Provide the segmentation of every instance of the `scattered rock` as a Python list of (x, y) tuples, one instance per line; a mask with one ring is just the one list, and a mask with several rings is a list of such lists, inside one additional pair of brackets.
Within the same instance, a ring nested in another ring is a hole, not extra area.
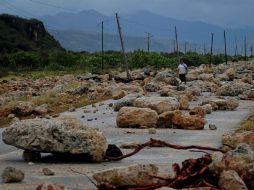
[(23, 181), (23, 180), (25, 176), (25, 174), (20, 170), (13, 167), (6, 167), (3, 172), (2, 175), (2, 179), (4, 183), (8, 183), (19, 182)]
[(149, 134), (156, 134), (156, 129), (154, 128), (149, 128), (148, 131)]
[(114, 144), (109, 144), (107, 150), (106, 149), (106, 154), (104, 154), (108, 157), (118, 157), (123, 155), (122, 151)]
[(103, 190), (110, 189), (120, 189), (124, 187), (138, 186), (142, 186), (149, 185), (153, 183), (156, 183), (158, 180), (146, 174), (151, 173), (152, 173), (156, 175), (158, 171), (158, 169), (155, 165), (151, 164), (147, 165), (136, 164), (126, 167), (122, 167), (114, 168), (102, 171), (94, 174), (93, 177), (96, 181), (97, 183), (97, 187), (100, 189), (105, 189)]
[(145, 108), (149, 108), (154, 110), (159, 114), (160, 114), (167, 111), (171, 111), (179, 109), (179, 103), (176, 98), (172, 97), (140, 97), (142, 98), (137, 98), (134, 102), (134, 106), (136, 107)]
[(122, 107), (133, 106), (134, 106), (134, 102), (139, 96), (140, 98), (140, 94), (136, 93), (137, 94), (130, 94), (122, 98), (116, 102), (114, 104), (114, 111), (119, 111)]
[(88, 90), (89, 90), (89, 86), (88, 85), (84, 85), (82, 86), (81, 86), (77, 88), (70, 92), (70, 94), (75, 96), (76, 95), (80, 95), (87, 94)]
[(211, 104), (205, 104), (200, 107), (205, 111), (206, 114), (211, 114), (213, 109), (213, 108)]
[(175, 114), (180, 114), (182, 113), (178, 110), (174, 111), (168, 111), (161, 114), (159, 116), (157, 123), (157, 127), (160, 128), (172, 128), (173, 122), (172, 124), (172, 119)]
[(10, 114), (9, 113), (8, 118), (11, 119), (15, 118), (15, 114)]
[(220, 99), (218, 98), (212, 98), (212, 99), (205, 101), (202, 102), (202, 105), (209, 104), (213, 107), (213, 110), (235, 110), (239, 105), (239, 101), (235, 98)]
[(180, 109), (183, 110), (188, 110), (189, 108), (189, 99), (187, 95), (181, 95), (180, 98), (179, 102), (180, 104)]
[(198, 116), (187, 116), (177, 113), (179, 114), (174, 114), (174, 115), (172, 119), (173, 126), (174, 128), (185, 129), (195, 130), (196, 129), (204, 129), (204, 125), (206, 124), (206, 121), (202, 118)]
[(34, 111), (35, 105), (33, 103), (29, 102), (19, 102), (13, 107), (12, 112), (13, 113), (17, 115), (26, 116), (31, 115)]
[(119, 111), (117, 115), (117, 126), (120, 127), (134, 127), (134, 128), (142, 126), (153, 127), (155, 127), (157, 122), (158, 116), (156, 112), (155, 111), (148, 108), (144, 108), (128, 107), (122, 107)]
[(190, 116), (191, 115), (194, 115), (199, 116), (203, 118), (205, 117), (206, 113), (206, 111), (201, 107), (195, 107), (193, 108), (189, 111)]
[(254, 176), (254, 151), (253, 146), (248, 145), (243, 143), (239, 145), (236, 149), (228, 152), (223, 156), (216, 159), (215, 159), (209, 167), (211, 171), (218, 175), (224, 171), (225, 170), (235, 170), (242, 179), (248, 188), (249, 189), (254, 189), (254, 180), (253, 182)]
[(223, 171), (220, 176), (219, 181), (219, 183), (218, 183), (221, 190), (248, 190), (248, 189), (243, 181), (239, 176), (237, 172), (233, 170), (229, 170), (227, 171)]
[(46, 104), (42, 104), (42, 105), (35, 107), (34, 111), (38, 114), (41, 115), (48, 113), (49, 109), (49, 106)]
[(76, 119), (72, 118), (63, 117), (61, 118), (53, 118), (49, 120), (44, 118), (40, 119), (39, 118), (33, 119), (24, 120), (17, 122), (13, 124), (9, 127), (4, 130), (2, 134), (3, 140), (6, 144), (12, 145), (22, 149), (32, 151), (39, 152), (58, 153), (62, 153), (78, 155), (84, 155), (88, 160), (95, 161), (102, 161), (104, 154), (106, 150), (107, 146), (106, 140), (102, 133), (95, 129), (86, 126), (82, 124)]
[(42, 171), (44, 175), (49, 176), (55, 175), (55, 172), (52, 170), (48, 168), (43, 168)]
[(155, 92), (159, 90), (160, 88), (158, 84), (153, 82), (151, 82), (146, 84), (145, 83), (144, 89), (148, 92)]
[[(245, 132), (228, 133), (223, 134), (222, 139), (222, 144), (225, 145), (223, 148), (225, 150), (231, 150), (230, 146), (231, 147), (236, 148), (240, 143), (253, 144), (254, 144), (254, 132), (250, 131), (243, 131)], [(227, 144), (229, 146), (226, 146)]]
[(72, 106), (69, 108), (69, 112), (73, 112), (77, 110), (76, 109), (74, 106)]
[(209, 129), (212, 130), (216, 130), (217, 128), (215, 124), (214, 123), (210, 123), (209, 125)]
[(112, 95), (112, 97), (115, 101), (116, 100), (123, 98), (125, 95), (126, 97), (127, 92), (123, 90), (119, 90), (121, 91), (118, 90), (116, 91), (114, 91)]

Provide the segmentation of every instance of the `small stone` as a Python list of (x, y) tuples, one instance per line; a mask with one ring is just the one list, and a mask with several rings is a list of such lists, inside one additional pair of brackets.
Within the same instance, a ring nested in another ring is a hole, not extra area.
[(94, 118), (94, 120), (97, 120), (97, 118)]
[(103, 106), (105, 104), (103, 103), (99, 103), (99, 106)]
[(51, 119), (51, 116), (49, 115), (45, 115), (44, 118), (49, 119)]
[(108, 105), (109, 107), (113, 107), (113, 103), (109, 103)]
[(248, 190), (248, 189), (245, 184), (236, 171), (232, 170), (227, 170), (229, 171), (223, 171), (221, 175), (220, 176), (219, 182), (219, 186), (221, 190)]
[(54, 117), (52, 118), (59, 117), (59, 114), (55, 114), (51, 116)]
[(107, 149), (106, 152), (106, 156), (109, 157), (116, 157), (123, 156), (123, 154), (119, 147), (118, 147), (114, 144), (109, 144)]
[(92, 121), (94, 119), (87, 119), (87, 121)]
[(32, 162), (28, 162), (28, 165), (34, 165), (34, 163)]
[(82, 117), (81, 115), (81, 118), (85, 118), (84, 114)]
[(15, 118), (15, 114), (10, 114), (9, 113), (8, 118), (11, 119)]
[(17, 122), (21, 120), (17, 117), (14, 117), (12, 122)]
[(214, 123), (210, 123), (209, 125), (209, 129), (212, 130), (216, 130), (217, 128), (215, 124)]
[(72, 108), (69, 108), (69, 112), (74, 112), (76, 109), (74, 107), (70, 107)]
[(156, 129), (154, 128), (149, 128), (148, 131), (149, 134), (156, 134)]
[(55, 175), (55, 172), (52, 170), (48, 168), (43, 168), (42, 171), (44, 175), (49, 176)]
[(6, 167), (3, 172), (2, 175), (2, 179), (4, 183), (20, 182), (23, 180), (25, 175), (24, 174), (22, 171), (13, 167)]
[(92, 107), (96, 107), (96, 105), (94, 104), (92, 104)]

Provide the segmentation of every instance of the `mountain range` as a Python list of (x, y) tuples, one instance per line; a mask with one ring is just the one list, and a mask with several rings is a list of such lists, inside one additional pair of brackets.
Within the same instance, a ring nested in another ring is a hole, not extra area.
[[(226, 35), (229, 53), (233, 53), (235, 48), (235, 41), (237, 41), (239, 54), (243, 52), (243, 48), (244, 36), (247, 36), (247, 43), (249, 48), (254, 42), (254, 31), (247, 29), (225, 29), (221, 27), (202, 22), (192, 22), (175, 19), (163, 16), (144, 10), (140, 10), (133, 14), (119, 15), (121, 27), (123, 32), (125, 43), (128, 51), (136, 49), (147, 49), (147, 34), (148, 32), (152, 34), (151, 43), (151, 51), (169, 51), (173, 50), (173, 40), (175, 37), (175, 25), (177, 30), (181, 50), (184, 51), (184, 43), (188, 44), (187, 50), (194, 49), (201, 51), (203, 50), (205, 46), (208, 51), (211, 41), (211, 33), (214, 33), (214, 50), (223, 52), (224, 44), (224, 39), (223, 32), (226, 30)], [(99, 51), (101, 48), (101, 22), (104, 22), (105, 41), (104, 42), (106, 50), (120, 50), (120, 44), (117, 30), (116, 19), (114, 15), (110, 16), (103, 15), (95, 10), (86, 10), (76, 13), (62, 12), (55, 15), (48, 16), (44, 16), (40, 18), (51, 33), (65, 48), (76, 51), (80, 51), (84, 50), (89, 51)]]

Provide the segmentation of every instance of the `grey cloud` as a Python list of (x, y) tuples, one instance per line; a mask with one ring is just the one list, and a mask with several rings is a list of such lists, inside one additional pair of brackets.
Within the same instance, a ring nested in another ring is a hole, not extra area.
[[(246, 26), (254, 28), (252, 21), (254, 4), (254, 0), (70, 0), (33, 0), (56, 5), (68, 9), (80, 11), (86, 9), (94, 9), (106, 15), (113, 15), (116, 11), (120, 14), (132, 13), (140, 9), (145, 9), (158, 14), (184, 20), (199, 21), (207, 22), (209, 23), (227, 27), (244, 27)], [(5, 2), (7, 1), (12, 4), (17, 8), (31, 13), (35, 15), (56, 14), (65, 10), (46, 6), (36, 3), (31, 2), (31, 0), (2, 0), (0, 3), (0, 12), (16, 12), (7, 7)], [(17, 14), (22, 15), (22, 11), (17, 11)]]

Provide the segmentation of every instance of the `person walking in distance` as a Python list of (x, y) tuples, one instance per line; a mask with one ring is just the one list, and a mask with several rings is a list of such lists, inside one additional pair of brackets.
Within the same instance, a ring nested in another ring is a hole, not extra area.
[(187, 65), (186, 65), (182, 59), (181, 58), (180, 63), (178, 66), (179, 80), (180, 78), (181, 82), (184, 82), (186, 86), (186, 76), (188, 69)]

